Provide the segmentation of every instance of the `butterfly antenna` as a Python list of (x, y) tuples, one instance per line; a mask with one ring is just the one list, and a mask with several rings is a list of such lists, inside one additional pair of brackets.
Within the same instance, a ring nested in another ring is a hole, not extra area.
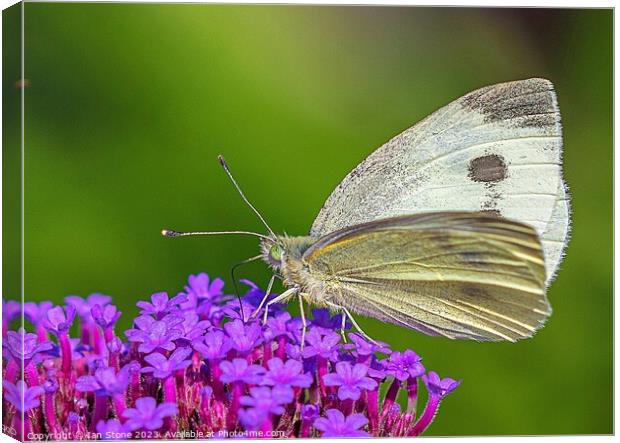
[(242, 323), (245, 324), (245, 316), (243, 310), (243, 306), (240, 294), (235, 276), (235, 270), (239, 267), (243, 265), (254, 261), (259, 259), (263, 256), (259, 254), (259, 255), (253, 257), (242, 261), (232, 266), (230, 271), (234, 289), (239, 302), (240, 312)]
[(225, 171), (232, 183), (244, 201), (252, 210), (258, 217), (265, 226), (273, 238), (277, 238), (274, 232), (270, 227), (262, 216), (254, 206), (250, 202), (246, 197), (231, 173), (229, 168), (223, 156), (218, 154), (218, 159), (221, 165)]
[(223, 235), (232, 234), (249, 235), (254, 236), (265, 239), (270, 239), (270, 237), (258, 233), (246, 231), (202, 231), (182, 232), (171, 230), (165, 229), (161, 231), (163, 236), (168, 237), (180, 237), (184, 236), (207, 235)]

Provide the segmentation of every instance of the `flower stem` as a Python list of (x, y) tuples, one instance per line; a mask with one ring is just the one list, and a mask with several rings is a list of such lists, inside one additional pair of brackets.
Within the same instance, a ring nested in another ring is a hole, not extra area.
[(20, 441), (24, 441), (24, 427), (22, 423), (22, 412), (18, 411), (16, 411), (14, 416), (13, 417), (11, 426), (12, 428), (16, 433), (15, 437)]
[(212, 426), (210, 403), (211, 397), (208, 393), (204, 392), (202, 394), (201, 392), (200, 413), (201, 419), (203, 420), (209, 430)]
[(11, 359), (7, 365), (5, 373), (5, 379), (10, 382), (14, 384), (15, 384), (16, 381), (18, 377), (19, 367), (18, 363)]
[(267, 362), (272, 358), (272, 342), (270, 341), (266, 341), (263, 346), (263, 358), (262, 362), (264, 367), (268, 368)]
[(176, 374), (171, 377), (176, 378), (176, 383), (177, 395), (175, 400), (179, 405), (180, 417), (187, 423), (189, 413), (188, 412), (188, 398), (187, 398), (189, 390), (186, 385), (185, 370), (181, 369), (176, 371)]
[(299, 437), (302, 438), (310, 438), (312, 434), (312, 427), (314, 420), (306, 419), (307, 418), (302, 418)]
[(417, 436), (421, 434), (429, 427), (433, 420), (438, 410), (440, 404), (441, 398), (439, 395), (435, 395), (431, 394), (428, 401), (424, 411), (421, 417), (415, 424), (408, 434), (410, 436)]
[(67, 378), (70, 375), (72, 366), (72, 354), (71, 347), (69, 339), (67, 332), (60, 332), (58, 335), (59, 342), (61, 350), (62, 363), (61, 365), (62, 371)]
[(36, 367), (34, 363), (33, 362), (29, 362), (26, 366), (24, 370), (27, 383), (29, 387), (34, 387), (39, 385), (39, 375)]
[(418, 384), (417, 377), (409, 377), (407, 381), (407, 395), (408, 399), (407, 406), (407, 412), (413, 415), (414, 420), (415, 418), (417, 404)]
[(406, 430), (408, 429), (412, 422), (414, 418), (412, 414), (408, 413), (404, 413), (406, 414), (403, 414), (398, 422), (396, 430), (394, 436), (400, 437), (405, 435)]
[(396, 399), (402, 382), (395, 378), (389, 388), (384, 400), (382, 409), (381, 418), (384, 419), (390, 410)]
[(243, 389), (244, 387), (243, 382), (237, 381), (232, 383), (232, 395), (230, 408), (229, 413), (227, 417), (227, 426), (229, 430), (233, 430), (236, 426), (237, 414), (240, 407), (240, 400), (243, 393)]
[(342, 412), (345, 416), (350, 416), (353, 410), (354, 401), (350, 399), (346, 399), (341, 402), (341, 404), (340, 408)]
[[(174, 375), (170, 375), (165, 379), (163, 381), (163, 394), (165, 402), (177, 403), (177, 392), (175, 379)], [(176, 422), (173, 418), (167, 416), (166, 420), (167, 428), (172, 432), (176, 432), (177, 429)]]
[(56, 413), (55, 397), (55, 393), (51, 392), (47, 392), (44, 397), (44, 413), (47, 427), (50, 433), (55, 434), (60, 433), (61, 430), (58, 424)]
[(39, 343), (44, 343), (49, 341), (49, 337), (47, 331), (43, 325), (39, 324), (36, 328), (37, 339)]
[(317, 363), (317, 372), (320, 392), (322, 397), (326, 396), (327, 389), (324, 383), (323, 377), (328, 373), (327, 359), (319, 356)]
[(99, 329), (96, 325), (92, 325), (91, 328), (91, 345), (95, 354), (101, 354), (101, 338), (100, 334)]
[(140, 378), (141, 380), (140, 372), (136, 370), (130, 372), (130, 382), (128, 391), (129, 395), (129, 404), (132, 405), (134, 404), (136, 399), (140, 398)]
[(115, 335), (114, 330), (112, 326), (108, 327), (107, 326), (104, 330), (104, 338), (106, 342), (108, 342), (112, 341), (115, 337)]
[(113, 404), (116, 415), (119, 420), (123, 423), (127, 420), (123, 417), (123, 413), (126, 408), (126, 404), (125, 395), (124, 393), (120, 393), (113, 396), (112, 401), (113, 399)]
[(378, 403), (379, 393), (378, 388), (376, 390), (368, 391), (367, 394), (367, 407), (369, 423), (371, 432), (374, 434), (378, 431), (379, 425), (379, 418)]
[(267, 414), (267, 416), (263, 422), (261, 426), (261, 430), (265, 436), (270, 434), (271, 429), (272, 431), (273, 425), (273, 419), (271, 414)]
[(103, 419), (107, 419), (108, 411), (108, 397), (104, 395), (95, 395), (95, 401), (93, 414), (93, 418), (90, 425), (90, 430), (94, 433), (96, 430), (96, 426), (99, 421)]
[(277, 337), (277, 341), (278, 345), (275, 352), (276, 352), (276, 356), (284, 361), (286, 358), (286, 351), (287, 337), (284, 335)]
[(213, 394), (215, 398), (221, 401), (224, 397), (224, 391), (222, 383), (220, 379), (221, 375), (221, 371), (218, 360), (214, 359), (209, 359), (209, 367), (211, 378), (211, 385), (213, 389)]
[(85, 345), (90, 345), (90, 326), (82, 321), (80, 326), (81, 332), (81, 343)]

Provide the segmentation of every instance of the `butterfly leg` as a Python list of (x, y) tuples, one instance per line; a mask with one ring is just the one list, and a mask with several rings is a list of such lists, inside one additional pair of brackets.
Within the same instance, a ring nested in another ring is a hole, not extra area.
[[(325, 303), (329, 306), (334, 308), (334, 309), (342, 311), (351, 322), (358, 332), (365, 338), (374, 344), (378, 343), (373, 339), (366, 333), (362, 329), (356, 321), (353, 316), (348, 309), (342, 306), (326, 301)], [(343, 322), (343, 328), (342, 333), (344, 336), (344, 319)], [(343, 314), (343, 319), (345, 318)]]
[(302, 323), (302, 330), (301, 341), (300, 350), (303, 352), (305, 344), (305, 337), (307, 329), (307, 323), (304, 310), (302, 293), (298, 291), (298, 299), (300, 311), (300, 315)]
[(342, 338), (344, 343), (347, 343), (348, 341), (345, 334), (346, 320), (347, 317), (346, 317), (344, 313), (341, 313), (341, 328), (340, 330)]
[(258, 316), (260, 311), (263, 307), (267, 301), (271, 293), (272, 288), (276, 275), (274, 274), (271, 278), (268, 284), (265, 294), (256, 310), (250, 315), (249, 320), (251, 320)]
[(266, 324), (267, 320), (269, 307), (274, 304), (281, 302), (298, 292), (299, 288), (296, 286), (286, 290), (275, 298), (271, 300), (266, 303), (265, 308), (263, 319), (263, 324)]

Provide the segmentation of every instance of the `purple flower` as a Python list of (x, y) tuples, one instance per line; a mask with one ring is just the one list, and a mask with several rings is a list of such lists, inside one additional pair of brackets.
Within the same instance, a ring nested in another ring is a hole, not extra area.
[(89, 392), (93, 391), (98, 395), (111, 396), (124, 393), (128, 386), (130, 372), (138, 363), (134, 362), (126, 365), (117, 373), (114, 368), (106, 367), (100, 367), (95, 370), (94, 376), (86, 375), (78, 378), (75, 386), (77, 391), (84, 392)]
[(431, 370), (427, 375), (423, 375), (422, 379), (426, 386), (430, 394), (438, 396), (442, 398), (449, 394), (459, 386), (461, 382), (450, 378), (441, 379), (437, 373)]
[(37, 341), (37, 335), (32, 333), (26, 333), (24, 329), (20, 328), (18, 332), (12, 331), (8, 331), (3, 343), (3, 350), (14, 359), (17, 363), (21, 365), (22, 360), (25, 367), (38, 353), (50, 350), (54, 347), (51, 342), (39, 343)]
[(176, 404), (172, 403), (164, 403), (157, 405), (156, 400), (152, 397), (143, 397), (136, 400), (135, 407), (124, 410), (123, 416), (128, 419), (125, 424), (130, 430), (144, 429), (149, 430), (156, 430), (162, 427), (164, 418), (174, 416), (178, 414), (178, 408)]
[(345, 418), (341, 411), (335, 409), (330, 409), (326, 411), (326, 418), (321, 417), (315, 420), (314, 427), (318, 430), (322, 432), (322, 437), (369, 437), (370, 435), (366, 432), (359, 429), (365, 426), (368, 422), (367, 418), (362, 413), (355, 413)]
[(267, 339), (272, 340), (278, 337), (285, 335), (290, 336), (288, 328), (288, 324), (291, 319), (291, 315), (287, 312), (279, 312), (274, 315), (268, 318), (264, 334)]
[(133, 322), (135, 328), (132, 328), (125, 331), (125, 335), (132, 341), (131, 338), (134, 336), (139, 336), (144, 333), (148, 333), (151, 327), (156, 320), (149, 315), (142, 315), (135, 318)]
[(69, 330), (75, 318), (76, 310), (71, 304), (64, 309), (59, 306), (52, 308), (47, 311), (47, 320), (45, 323), (45, 328), (56, 335), (65, 332)]
[(349, 399), (354, 400), (358, 400), (361, 394), (361, 389), (372, 390), (377, 387), (377, 382), (369, 377), (367, 378), (368, 366), (361, 364), (356, 364), (353, 366), (348, 362), (336, 362), (336, 373), (328, 374), (324, 376), (325, 385), (330, 386), (338, 386), (338, 396), (340, 400), (344, 400)]
[(191, 363), (191, 361), (187, 359), (192, 352), (190, 348), (177, 348), (167, 359), (163, 354), (155, 352), (149, 355), (144, 358), (145, 361), (150, 364), (150, 367), (144, 367), (140, 372), (147, 373), (152, 372), (154, 377), (161, 379), (164, 379), (168, 377), (175, 371), (187, 368)]
[(211, 300), (222, 295), (222, 291), (224, 286), (224, 281), (216, 277), (211, 283), (209, 277), (206, 273), (201, 273), (196, 275), (190, 275), (188, 281), (189, 285), (185, 286), (185, 293), (189, 296), (190, 294), (195, 295), (197, 299), (204, 299)]
[(227, 353), (232, 347), (232, 342), (222, 331), (216, 330), (207, 333), (202, 337), (192, 341), (192, 347), (197, 351), (205, 358), (211, 360), (225, 357)]
[(249, 324), (245, 324), (240, 320), (235, 320), (225, 324), (224, 327), (225, 331), (232, 340), (233, 348), (242, 353), (251, 351), (254, 347), (262, 342), (261, 332), (261, 328), (258, 323), (254, 322)]
[(97, 424), (96, 428), (97, 432), (101, 434), (101, 440), (128, 440), (131, 438), (132, 434), (128, 427), (122, 424), (119, 420), (115, 419), (111, 419), (106, 422), (105, 420), (100, 420)]
[(386, 378), (386, 374), (385, 369), (382, 363), (373, 355), (369, 363), (368, 375), (376, 380), (381, 381)]
[(301, 411), (301, 416), (303, 420), (308, 421), (313, 421), (317, 418), (319, 417), (319, 413), (320, 409), (318, 405), (312, 404), (306, 404), (302, 406)]
[(10, 322), (21, 314), (21, 303), (14, 300), (4, 301), (3, 299), (3, 304), (2, 311), (3, 321)]
[(16, 385), (6, 380), (3, 381), (4, 393), (4, 398), (8, 401), (20, 412), (25, 412), (40, 405), (39, 397), (44, 393), (44, 389), (40, 386), (31, 387), (29, 388), (23, 380), (18, 380)]
[(420, 376), (425, 372), (425, 368), (421, 363), (421, 358), (416, 353), (411, 350), (407, 350), (402, 353), (400, 352), (393, 352), (388, 359), (383, 361), (386, 374), (394, 376), (398, 380), (402, 381), (406, 380), (410, 377), (416, 377)]
[(312, 384), (313, 378), (308, 374), (303, 374), (303, 365), (298, 361), (291, 359), (287, 360), (285, 364), (281, 359), (276, 357), (269, 360), (267, 364), (269, 369), (262, 380), (262, 384), (273, 386), (289, 386), (307, 388)]
[(192, 311), (185, 311), (183, 314), (183, 321), (178, 326), (182, 333), (182, 338), (189, 342), (203, 335), (206, 330), (210, 327), (211, 323), (207, 320), (200, 320), (198, 314)]
[[(267, 387), (254, 387), (250, 389), (250, 396), (243, 396), (241, 399), (241, 404), (250, 408), (259, 411), (264, 417), (268, 414), (281, 415), (285, 410), (282, 405), (287, 404), (293, 401), (293, 392), (289, 389), (283, 387), (277, 386), (272, 389)], [(255, 416), (251, 418), (257, 418)]]
[[(182, 336), (181, 330), (171, 325), (172, 323), (162, 320), (154, 321), (149, 325), (147, 330), (129, 330), (125, 332), (131, 342), (140, 342), (138, 350), (143, 353), (149, 353), (159, 348), (170, 351), (176, 348), (174, 341)], [(144, 319), (144, 316), (137, 318), (136, 322), (140, 319)]]
[(182, 324), (185, 318), (185, 313), (181, 313), (179, 310), (174, 312), (166, 315), (160, 320), (167, 324), (169, 328), (174, 328), (178, 329), (182, 334), (183, 328)]
[(209, 305), (208, 303), (202, 303), (198, 299), (194, 293), (187, 294), (181, 293), (176, 295), (180, 295), (184, 294), (186, 297), (185, 301), (181, 302), (178, 306), (180, 310), (186, 312), (190, 311), (198, 314), (202, 314), (206, 311), (208, 311)]
[(112, 302), (112, 297), (102, 294), (95, 293), (91, 294), (85, 299), (79, 296), (69, 296), (65, 297), (65, 303), (68, 305), (72, 305), (76, 310), (80, 318), (88, 322), (92, 320), (91, 310), (96, 304), (104, 307)]
[(145, 315), (149, 314), (162, 317), (165, 314), (177, 309), (179, 304), (184, 302), (188, 299), (185, 294), (179, 294), (171, 299), (165, 291), (152, 294), (151, 299), (151, 304), (145, 301), (141, 301), (136, 304), (141, 309), (141, 314)]
[[(331, 332), (329, 331), (339, 330), (342, 326), (342, 314), (339, 314), (332, 317), (329, 309), (325, 308), (316, 308), (312, 310), (313, 318), (310, 323), (313, 327), (324, 333)], [(345, 329), (350, 328), (350, 324), (347, 322), (345, 322)]]
[(371, 355), (377, 352), (385, 354), (392, 353), (388, 345), (382, 342), (376, 342), (374, 343), (367, 340), (358, 334), (356, 333), (349, 333), (348, 336), (353, 343), (344, 345), (345, 349), (353, 350), (360, 356), (364, 356)]
[(95, 304), (91, 309), (91, 313), (92, 317), (99, 326), (103, 328), (113, 327), (122, 314), (115, 305), (109, 304), (103, 307), (99, 304)]
[(245, 359), (235, 358), (232, 362), (226, 361), (222, 361), (219, 366), (222, 371), (222, 374), (220, 378), (223, 383), (232, 383), (237, 381), (241, 381), (248, 384), (259, 384), (261, 381), (265, 373), (265, 369), (263, 367), (256, 365), (249, 365)]
[(335, 360), (337, 359), (337, 352), (339, 347), (340, 335), (332, 331), (322, 334), (319, 329), (312, 328), (306, 335), (306, 343), (309, 345), (304, 348), (303, 353), (303, 358), (309, 358), (315, 356), (319, 356), (326, 359)]
[[(243, 296), (242, 301), (248, 304), (254, 308), (257, 308), (265, 297), (265, 292), (260, 289), (256, 284), (249, 280), (245, 279), (241, 279), (240, 282), (248, 286), (249, 288), (248, 292)], [(278, 295), (272, 292), (269, 297), (268, 300), (275, 298)]]
[(168, 329), (177, 329), (179, 333), (182, 333), (182, 329), (180, 325), (183, 321), (184, 317), (173, 314), (169, 314), (158, 320), (155, 320), (151, 315), (142, 315), (134, 319), (134, 325), (137, 328), (130, 329), (125, 332), (125, 334), (129, 339), (133, 336), (139, 336), (146, 333), (148, 335), (156, 321), (161, 321), (166, 325)]
[[(320, 434), (326, 437), (413, 436), (422, 434), (431, 425), (443, 397), (456, 388), (460, 382), (429, 372), (425, 376), (420, 357), (412, 351), (396, 352), (380, 361), (376, 356), (380, 353), (391, 354), (387, 345), (369, 340), (358, 334), (348, 334), (352, 341), (343, 343), (340, 334), (342, 316), (332, 316), (327, 309), (318, 309), (302, 343), (302, 320), (286, 312), (283, 304), (270, 307), (266, 323), (260, 319), (240, 321), (240, 311), (249, 316), (264, 298), (265, 292), (249, 281), (244, 281), (250, 288), (242, 298), (243, 310), (239, 310), (239, 300), (222, 293), (223, 281), (200, 274), (191, 277), (183, 292), (170, 299), (166, 293), (156, 293), (146, 302), (137, 303), (142, 311), (123, 335), (113, 333), (120, 314), (110, 297), (94, 294), (85, 299), (77, 296), (66, 297), (67, 307), (59, 307), (48, 302), (26, 304), (25, 315), (35, 324), (36, 334), (8, 330), (7, 316), (17, 315), (20, 307), (3, 304), (10, 311), (3, 316), (4, 406), (14, 412), (14, 406), (31, 411), (22, 417), (24, 428), (68, 435), (98, 431), (104, 440), (133, 438), (135, 430), (150, 431), (159, 430), (162, 436), (185, 432), (284, 430), (287, 436), (307, 438)], [(81, 326), (78, 338), (70, 338), (71, 325), (79, 313)], [(14, 381), (24, 376), (35, 389)], [(406, 398), (408, 407), (401, 410), (398, 402)], [(58, 336), (49, 341), (47, 329)], [(25, 374), (18, 363), (25, 362)]]
[(119, 337), (115, 337), (107, 343), (107, 347), (110, 352), (114, 353), (118, 353), (122, 351), (124, 345), (122, 341)]
[(302, 355), (301, 346), (290, 343), (286, 343), (286, 354), (289, 358), (301, 361), (304, 361), (304, 363), (312, 363), (312, 360), (308, 359), (306, 361)]
[(246, 430), (254, 431), (260, 429), (261, 425), (269, 419), (269, 415), (263, 411), (257, 408), (250, 408), (248, 409), (242, 409), (238, 411), (239, 420), (242, 425)]
[(59, 386), (57, 380), (53, 379), (48, 379), (43, 383), (42, 387), (43, 387), (45, 392), (48, 393), (52, 393), (56, 392), (59, 388)]

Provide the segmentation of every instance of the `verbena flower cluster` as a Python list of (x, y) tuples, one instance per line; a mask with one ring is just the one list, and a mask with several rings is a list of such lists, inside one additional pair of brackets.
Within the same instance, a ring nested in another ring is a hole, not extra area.
[[(386, 344), (369, 341), (350, 331), (346, 343), (341, 335), (342, 318), (323, 309), (314, 309), (302, 344), (302, 319), (290, 316), (283, 305), (271, 305), (265, 325), (261, 314), (250, 320), (265, 294), (255, 284), (242, 280), (250, 288), (241, 299), (223, 293), (224, 282), (204, 274), (191, 275), (183, 291), (172, 298), (162, 291), (136, 304), (140, 311), (131, 328), (121, 333), (114, 328), (121, 314), (108, 295), (67, 296), (63, 306), (54, 306), (51, 302), (27, 303), (22, 308), (30, 332), (9, 330), (10, 323), (21, 315), (22, 307), (17, 301), (3, 304), (3, 425), (5, 432), (21, 440), (49, 439), (66, 440), (94, 439), (248, 437), (355, 437), (420, 435), (429, 427), (443, 398), (457, 387), (460, 382), (426, 371), (415, 351), (392, 352)], [(418, 389), (423, 383), (429, 398), (424, 408), (418, 407)], [(79, 336), (70, 336), (71, 330), (79, 330)]]

